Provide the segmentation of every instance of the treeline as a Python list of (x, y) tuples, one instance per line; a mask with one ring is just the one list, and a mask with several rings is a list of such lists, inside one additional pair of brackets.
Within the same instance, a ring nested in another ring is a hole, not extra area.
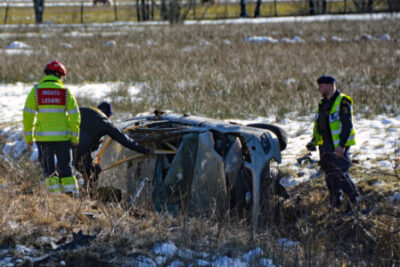
[[(119, 11), (128, 8), (134, 13), (133, 17), (128, 18), (128, 20), (146, 21), (153, 20), (164, 20), (173, 23), (179, 23), (187, 19), (218, 19), (240, 17), (263, 17), (276, 16), (330, 14), (339, 13), (394, 12), (400, 11), (400, 0), (318, 0), (290, 1), (270, 0), (266, 1), (258, 0), (252, 1), (240, 0), (236, 3), (229, 2), (229, 0), (220, 1), (216, 0), (133, 0), (131, 6), (118, 6), (118, 0), (114, 0), (114, 5), (104, 7), (104, 12), (112, 13), (113, 19), (117, 22)], [(43, 17), (45, 10), (45, 0), (33, 0), (34, 5), (35, 23), (43, 23)], [(82, 5), (80, 10), (81, 22), (84, 22), (85, 12), (90, 13), (92, 7), (85, 7), (82, 0)], [(4, 25), (7, 21), (9, 5), (7, 5), (4, 15)]]

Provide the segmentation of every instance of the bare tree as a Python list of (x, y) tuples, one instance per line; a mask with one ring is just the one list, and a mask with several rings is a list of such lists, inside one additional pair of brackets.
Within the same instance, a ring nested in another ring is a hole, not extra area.
[(35, 21), (37, 24), (41, 24), (43, 21), (44, 4), (45, 0), (33, 0), (34, 5), (35, 17)]
[(254, 16), (255, 17), (259, 17), (260, 15), (261, 0), (257, 0), (256, 5)]
[(393, 12), (400, 11), (400, 1), (398, 0), (387, 0), (388, 5), (390, 13), (391, 12)]
[(167, 4), (167, 0), (161, 0), (161, 16), (163, 20), (168, 20), (171, 24), (180, 23), (184, 18), (185, 17), (181, 15), (181, 0), (170, 0)]
[(310, 15), (319, 14), (326, 14), (326, 12), (327, 0), (309, 0), (309, 11)]
[[(246, 9), (246, 0), (240, 0), (240, 17), (248, 17), (248, 15)], [(261, 0), (257, 0), (255, 10), (254, 17), (259, 17), (260, 15)]]
[(170, 0), (169, 7), (169, 22), (172, 24), (180, 23), (182, 21), (181, 12), (181, 4), (180, 0)]
[(247, 17), (246, 6), (246, 0), (240, 0), (240, 17)]
[[(373, 11), (373, 7), (374, 1), (372, 0), (353, 0), (353, 2), (357, 9), (357, 11), (361, 12), (365, 12), (365, 11), (369, 12)], [(398, 0), (396, 1), (392, 1), (394, 2), (398, 2)]]

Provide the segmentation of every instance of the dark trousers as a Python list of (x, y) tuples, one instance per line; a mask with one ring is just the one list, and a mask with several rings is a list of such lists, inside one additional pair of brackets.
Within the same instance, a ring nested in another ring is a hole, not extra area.
[(356, 203), (359, 196), (360, 195), (350, 176), (348, 171), (351, 165), (351, 161), (349, 155), (349, 147), (346, 148), (343, 158), (336, 158), (333, 152), (333, 149), (324, 149), (324, 147), (320, 147), (320, 164), (322, 169), (325, 173), (326, 177), (326, 182), (330, 195), (330, 200), (333, 207), (339, 207), (341, 203), (342, 197), (342, 192), (344, 192), (349, 198), (352, 203)]
[(101, 171), (100, 166), (94, 165), (93, 163), (93, 159), (90, 151), (84, 150), (75, 147), (74, 152), (74, 167), (81, 173), (83, 177), (85, 182), (84, 186), (86, 189), (88, 185), (91, 189), (93, 187), (94, 183), (98, 179), (98, 175)]
[[(71, 150), (71, 146), (70, 141), (56, 141), (52, 142), (35, 142), (38, 148), (39, 160), (44, 172), (45, 177), (57, 176), (57, 173), (60, 178), (73, 176), (73, 172)], [(57, 159), (57, 167), (55, 161), (55, 156)]]

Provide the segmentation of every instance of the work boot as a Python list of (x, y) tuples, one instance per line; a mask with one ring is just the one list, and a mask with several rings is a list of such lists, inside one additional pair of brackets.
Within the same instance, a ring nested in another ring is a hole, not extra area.
[(60, 182), (60, 180), (58, 176), (53, 176), (45, 179), (45, 182), (48, 192), (53, 193), (60, 193), (62, 192), (62, 188)]
[(75, 197), (79, 197), (79, 187), (77, 179), (76, 180), (75, 176), (71, 176), (69, 177), (62, 177), (61, 179), (61, 183), (63, 190), (64, 193), (71, 195)]
[(331, 195), (330, 197), (330, 201), (333, 208), (340, 209), (340, 207), (342, 203), (342, 195), (340, 191), (339, 194), (336, 196)]

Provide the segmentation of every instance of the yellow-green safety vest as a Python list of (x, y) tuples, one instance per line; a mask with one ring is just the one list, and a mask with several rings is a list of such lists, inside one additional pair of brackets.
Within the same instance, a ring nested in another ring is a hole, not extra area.
[[(349, 100), (352, 107), (353, 101), (351, 97), (341, 93), (336, 98), (331, 108), (329, 116), (329, 125), (334, 146), (335, 150), (339, 145), (340, 141), (340, 137), (342, 130), (342, 124), (340, 120), (340, 107), (342, 99), (345, 98)], [(318, 146), (323, 144), (323, 139), (322, 135), (318, 131), (317, 122), (319, 114), (319, 106), (318, 106), (314, 122), (314, 145)], [(354, 122), (353, 127), (350, 132), (349, 136), (346, 142), (345, 146), (350, 146), (356, 144), (355, 139), (355, 135), (356, 133), (354, 127)], [(353, 119), (353, 112), (351, 108), (351, 115)]]
[(79, 143), (79, 132), (81, 119), (78, 105), (74, 97), (59, 78), (53, 75), (47, 75), (36, 85), (32, 88), (26, 100), (23, 112), (23, 120), (25, 140), (28, 144), (34, 141), (70, 141), (75, 144)]

